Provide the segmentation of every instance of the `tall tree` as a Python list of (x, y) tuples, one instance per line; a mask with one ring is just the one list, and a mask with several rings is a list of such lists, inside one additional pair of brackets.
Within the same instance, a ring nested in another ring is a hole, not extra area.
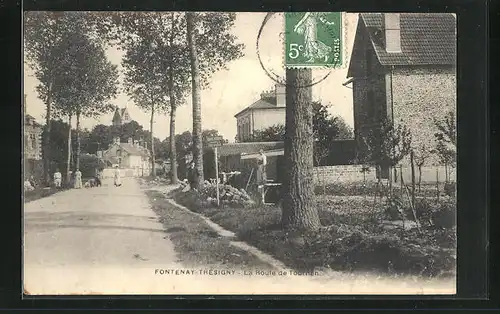
[(152, 155), (151, 154), (152, 176), (156, 176), (154, 142), (154, 121), (155, 113), (162, 110), (165, 106), (165, 100), (162, 93), (163, 88), (158, 78), (157, 62), (155, 52), (157, 48), (155, 43), (146, 39), (134, 45), (129, 45), (122, 63), (125, 69), (125, 89), (136, 105), (143, 109), (150, 111), (150, 139)]
[(287, 104), (286, 113), (286, 134), (284, 144), (284, 160), (287, 171), (283, 183), (282, 218), (282, 224), (284, 228), (304, 230), (316, 230), (321, 226), (317, 210), (314, 205), (313, 158), (313, 121), (311, 81), (312, 77), (311, 69), (286, 69), (287, 92), (286, 99)]
[(56, 105), (64, 112), (76, 116), (76, 141), (75, 168), (79, 169), (80, 154), (81, 150), (80, 131), (81, 117), (96, 117), (104, 113), (111, 112), (114, 108), (109, 102), (117, 95), (118, 74), (117, 67), (108, 61), (105, 52), (104, 46), (97, 41), (95, 41), (87, 34), (77, 29), (68, 34), (68, 35), (62, 43), (64, 53), (60, 57), (60, 66), (64, 73), (61, 77), (63, 81), (59, 83), (65, 87), (57, 90), (53, 92)]
[[(189, 88), (189, 60), (184, 57), (187, 53), (187, 46), (185, 42), (185, 21), (183, 14), (172, 12), (143, 12), (137, 13), (125, 12), (115, 14), (114, 23), (115, 30), (119, 30), (116, 36), (121, 47), (127, 51), (124, 61), (124, 65), (128, 70), (126, 76), (129, 83), (129, 94), (135, 94), (134, 101), (140, 106), (152, 113), (151, 120), (153, 120), (154, 112), (164, 112), (168, 109), (170, 113), (170, 138), (173, 139), (175, 134), (175, 121), (177, 107), (184, 102), (185, 96)], [(172, 159), (171, 181), (177, 183), (177, 172), (175, 159)], [(169, 147), (175, 151), (175, 143), (172, 139)], [(151, 145), (154, 152), (154, 141), (151, 137)]]
[[(36, 89), (41, 99), (45, 102), (46, 108), (45, 118), (46, 120), (45, 132), (51, 133), (54, 81), (57, 76), (57, 65), (60, 52), (57, 48), (62, 35), (65, 33), (65, 25), (67, 21), (64, 16), (57, 12), (39, 12), (33, 11), (24, 13), (24, 41), (25, 61), (33, 71), (39, 83)], [(43, 149), (44, 171), (44, 180), (46, 185), (50, 184), (51, 175), (50, 135), (44, 137)]]
[(186, 15), (186, 26), (191, 66), (192, 90), (193, 116), (193, 156), (199, 172), (203, 175), (203, 157), (201, 111), (201, 89), (208, 86), (211, 76), (218, 71), (222, 69), (226, 69), (229, 62), (242, 56), (243, 45), (236, 43), (236, 37), (229, 32), (233, 26), (236, 17), (234, 13), (207, 12), (203, 13), (188, 12)]
[(191, 65), (192, 93), (192, 104), (193, 126), (192, 139), (193, 137), (193, 157), (197, 169), (200, 175), (200, 179), (198, 183), (204, 181), (203, 172), (203, 154), (201, 127), (202, 129), (201, 118), (201, 98), (200, 73), (198, 55), (195, 31), (196, 33), (197, 17), (195, 12), (186, 12), (187, 26), (187, 38), (189, 46), (189, 53)]
[(68, 127), (67, 146), (67, 150), (66, 167), (65, 172), (66, 176), (66, 185), (68, 188), (71, 184), (71, 174), (70, 176), (71, 170), (71, 157), (73, 152), (72, 149), (72, 132), (71, 128), (72, 120), (72, 115), (68, 113)]
[[(63, 49), (65, 45), (61, 45), (61, 40), (67, 40), (68, 35), (77, 30), (92, 37), (94, 41), (103, 43), (98, 35), (100, 28), (100, 15), (86, 12), (61, 12), (32, 11), (24, 13), (24, 41), (25, 61), (32, 70), (39, 83), (36, 89), (41, 99), (45, 102), (46, 108), (46, 129), (49, 134), (51, 131), (51, 120), (54, 115), (54, 93), (67, 87), (63, 84), (58, 84), (56, 81), (62, 82), (59, 77), (66, 74), (65, 70), (62, 70), (63, 64), (60, 60), (65, 51)], [(50, 183), (51, 174), (50, 159), (50, 136), (46, 136), (44, 143), (44, 177), (46, 185)]]

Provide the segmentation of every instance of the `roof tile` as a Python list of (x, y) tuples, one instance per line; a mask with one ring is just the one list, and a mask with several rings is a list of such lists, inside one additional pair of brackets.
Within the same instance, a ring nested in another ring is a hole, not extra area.
[[(235, 117), (248, 110), (257, 109), (270, 109), (281, 108), (276, 106), (276, 101), (274, 97), (274, 104), (268, 101), (261, 99), (260, 99), (256, 101), (252, 104), (247, 107), (236, 114)], [(268, 99), (271, 101), (272, 101), (272, 99)]]
[(402, 53), (387, 53), (384, 48), (383, 31), (384, 26), (383, 17), (383, 13), (362, 13), (361, 17), (368, 30), (370, 38), (378, 58), (379, 62), (383, 65), (454, 65), (456, 62), (456, 19), (452, 13), (400, 13), (401, 39), (401, 45)]
[(218, 154), (221, 156), (225, 156), (246, 154), (258, 153), (260, 149), (264, 150), (264, 151), (284, 148), (284, 142), (280, 141), (275, 142), (255, 142), (237, 143), (225, 144), (218, 148)]

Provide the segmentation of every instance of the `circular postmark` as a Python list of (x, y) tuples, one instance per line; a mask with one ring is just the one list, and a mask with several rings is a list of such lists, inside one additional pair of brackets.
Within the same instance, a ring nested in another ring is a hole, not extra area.
[[(265, 27), (269, 22), (277, 13), (273, 12), (269, 12), (265, 16), (257, 34), (256, 47), (256, 51), (260, 66), (264, 71), (269, 78), (278, 84), (286, 86), (291, 85), (286, 82), (286, 75), (281, 75), (271, 68), (265, 65), (262, 59), (260, 51), (261, 40)], [(311, 83), (300, 85), (293, 85), (294, 88), (304, 88), (311, 87), (324, 81), (329, 77), (333, 69), (334, 68), (329, 67), (327, 72), (313, 79)], [(286, 42), (286, 36), (290, 33), (284, 26), (279, 34), (280, 42), (283, 46), (281, 48), (280, 53), (285, 54), (284, 45), (285, 40)], [(285, 69), (302, 68), (314, 69), (314, 66), (309, 67), (301, 66), (294, 67), (292, 66), (286, 66), (283, 58), (282, 64)], [(325, 71), (325, 68), (321, 68), (320, 70)]]

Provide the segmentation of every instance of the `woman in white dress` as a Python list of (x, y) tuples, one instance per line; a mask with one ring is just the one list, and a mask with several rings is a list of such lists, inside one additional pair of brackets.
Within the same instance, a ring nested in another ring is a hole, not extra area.
[(114, 185), (118, 187), (119, 186), (121, 186), (121, 175), (120, 170), (118, 166), (115, 166), (114, 179)]
[(54, 178), (54, 184), (56, 188), (60, 188), (61, 187), (62, 179), (62, 175), (59, 170), (60, 169), (57, 169), (53, 176)]
[(75, 177), (74, 188), (77, 189), (83, 188), (82, 187), (82, 174), (79, 169), (76, 169), (75, 173)]
[(294, 28), (294, 32), (304, 35), (304, 56), (309, 59), (305, 62), (313, 62), (317, 59), (323, 59), (324, 62), (326, 62), (331, 54), (332, 48), (324, 43), (317, 39), (317, 24), (320, 22), (330, 25), (335, 24), (332, 22), (328, 22), (324, 17), (324, 13), (318, 12), (306, 12), (301, 20), (296, 24)]

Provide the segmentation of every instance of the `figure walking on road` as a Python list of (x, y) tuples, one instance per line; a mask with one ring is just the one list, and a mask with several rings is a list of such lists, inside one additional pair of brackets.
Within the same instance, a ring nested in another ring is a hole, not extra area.
[(62, 179), (62, 175), (59, 170), (58, 168), (54, 174), (53, 178), (54, 180), (54, 184), (56, 188), (60, 188), (61, 187)]
[(97, 186), (102, 186), (101, 177), (101, 169), (96, 169), (95, 177), (94, 178), (96, 187)]
[(79, 169), (76, 169), (75, 176), (74, 188), (77, 189), (83, 188), (82, 187), (82, 174)]
[(199, 173), (197, 167), (196, 169), (195, 163), (196, 162), (192, 161), (188, 170), (188, 179), (190, 186), (191, 190), (196, 190), (198, 186), (199, 177)]
[(259, 156), (257, 159), (258, 166), (257, 173), (257, 181), (259, 192), (260, 190), (262, 204), (263, 203), (265, 203), (265, 185), (267, 182), (267, 176), (266, 172), (267, 158), (262, 149), (259, 152)]
[(116, 167), (115, 165), (114, 180), (114, 185), (118, 187), (122, 185), (121, 182), (121, 175), (120, 170), (118, 164)]

